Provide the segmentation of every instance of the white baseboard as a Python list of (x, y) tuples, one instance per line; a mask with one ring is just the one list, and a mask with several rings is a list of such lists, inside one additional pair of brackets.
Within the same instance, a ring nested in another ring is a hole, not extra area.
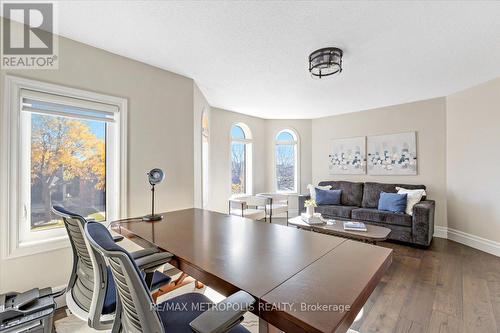
[(471, 247), (491, 254), (500, 257), (500, 243), (490, 240), (474, 235), (463, 232), (462, 231), (446, 227), (439, 226), (435, 226), (434, 237), (449, 239), (457, 242)]
[(448, 228), (446, 227), (439, 226), (435, 226), (434, 229), (434, 237), (442, 238), (447, 239), (448, 239)]

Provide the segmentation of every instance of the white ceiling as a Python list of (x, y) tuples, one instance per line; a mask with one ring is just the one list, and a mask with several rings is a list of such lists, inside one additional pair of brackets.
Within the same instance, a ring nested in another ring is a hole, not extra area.
[[(253, 1), (249, 2), (219, 1), (194, 2), (180, 1), (65, 1), (58, 4), (59, 33), (64, 36), (131, 58), (190, 77), (196, 81), (211, 105), (222, 108), (265, 118), (313, 118), (391, 105), (446, 95), (500, 76), (500, 1), (439, 2), (435, 1), (409, 2), (362, 1), (344, 2)], [(321, 79), (313, 79), (308, 72), (307, 56), (311, 51), (326, 46), (338, 46), (344, 50), (344, 70), (340, 75)]]

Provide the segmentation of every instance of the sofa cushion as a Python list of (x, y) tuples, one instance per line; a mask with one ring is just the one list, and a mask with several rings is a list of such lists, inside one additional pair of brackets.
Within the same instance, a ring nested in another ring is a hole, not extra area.
[(375, 209), (362, 208), (358, 208), (353, 210), (351, 214), (352, 219), (356, 220), (365, 221), (378, 222), (408, 227), (412, 227), (412, 217), (406, 214), (387, 212), (389, 211), (382, 211)]
[(324, 190), (317, 188), (315, 189), (316, 193), (316, 201), (318, 205), (339, 205), (341, 202), (341, 198), (342, 190)]
[(407, 194), (407, 199), (406, 214), (411, 215), (413, 215), (413, 207), (422, 200), (422, 199), (426, 194), (426, 190), (422, 189), (411, 190), (399, 187), (397, 187), (398, 192), (396, 193), (401, 194)]
[(330, 185), (332, 190), (338, 189), (342, 190), (341, 204), (347, 206), (354, 206), (361, 207), (363, 196), (363, 183), (359, 183), (346, 181), (324, 181), (317, 184), (320, 186), (325, 186)]
[[(393, 193), (398, 193), (396, 187), (400, 187), (411, 190), (416, 189), (426, 189), (425, 185), (393, 184), (368, 182), (364, 184), (364, 187), (362, 199), (362, 203), (361, 207), (366, 208), (377, 208), (380, 197), (380, 192)], [(426, 200), (423, 197), (422, 200)]]
[(324, 206), (319, 206), (314, 210), (317, 212), (327, 217), (351, 218), (351, 211), (360, 207), (354, 206), (330, 205), (322, 205)]
[(387, 211), (397, 213), (405, 213), (407, 204), (407, 194), (389, 193), (381, 192), (378, 206), (378, 210)]
[(310, 195), (310, 199), (315, 200), (316, 200), (316, 188), (319, 188), (323, 190), (330, 190), (331, 188), (331, 186), (330, 185), (326, 186), (315, 186), (311, 184), (310, 183), (307, 187), (307, 188), (309, 191)]

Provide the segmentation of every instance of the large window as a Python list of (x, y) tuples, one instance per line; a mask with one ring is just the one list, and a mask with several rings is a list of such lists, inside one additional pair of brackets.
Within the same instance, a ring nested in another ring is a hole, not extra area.
[(291, 192), (295, 193), (298, 192), (298, 139), (296, 134), (293, 130), (287, 129), (281, 131), (276, 135), (275, 162), (276, 169), (275, 170), (276, 188), (278, 192)]
[(251, 185), (251, 152), (252, 148), (251, 143), (251, 134), (249, 128), (244, 124), (240, 123), (232, 126), (231, 131), (231, 188), (232, 194), (239, 194), (250, 193), (252, 192)]
[[(10, 209), (8, 214), (11, 238), (10, 251), (32, 245), (61, 240), (66, 234), (62, 220), (52, 213), (52, 206), (57, 205), (95, 221), (104, 222), (119, 218), (125, 204), (122, 191), (124, 171), (122, 160), (125, 156), (121, 141), (124, 136), (122, 129), (123, 123), (120, 117), (125, 115), (126, 104), (120, 99), (76, 90), (12, 77), (10, 81), (12, 109), (8, 110), (10, 122), (11, 134), (7, 151), (10, 165), (8, 178), (9, 194), (17, 191), (17, 195), (10, 195), (7, 199)], [(102, 102), (87, 97), (104, 98)]]

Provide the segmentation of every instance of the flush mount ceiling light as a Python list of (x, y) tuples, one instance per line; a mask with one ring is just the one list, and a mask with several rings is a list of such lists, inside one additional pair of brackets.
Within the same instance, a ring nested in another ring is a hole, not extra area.
[(326, 48), (318, 49), (310, 54), (309, 59), (309, 70), (312, 75), (320, 78), (322, 77), (331, 75), (339, 73), (342, 71), (342, 60), (343, 52), (341, 49), (334, 47), (328, 47)]

